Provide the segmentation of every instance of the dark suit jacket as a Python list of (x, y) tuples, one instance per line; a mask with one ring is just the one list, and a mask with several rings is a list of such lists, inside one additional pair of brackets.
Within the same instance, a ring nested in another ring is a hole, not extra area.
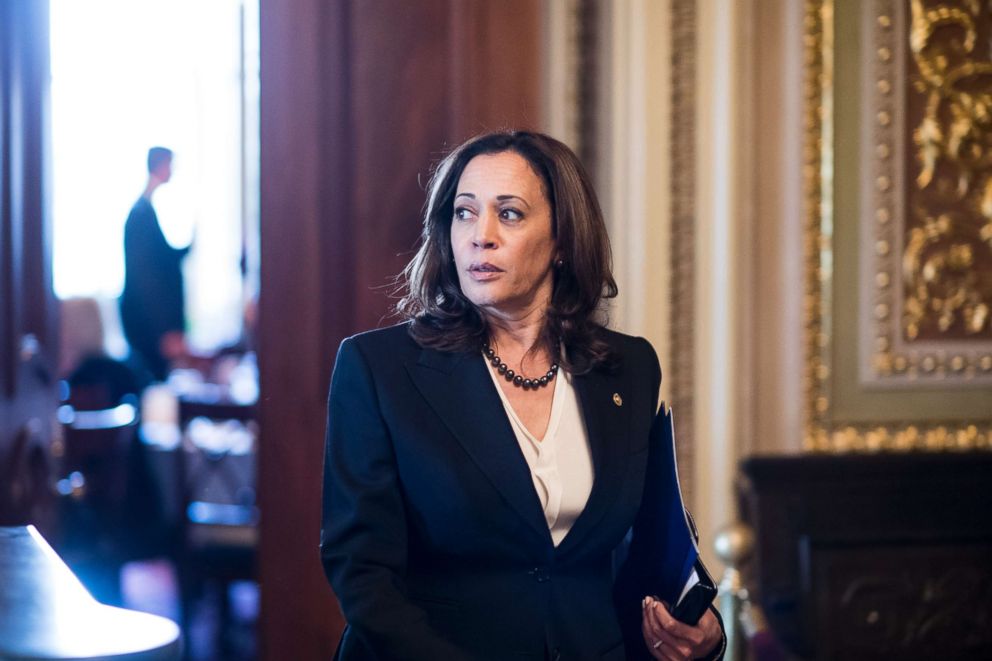
[[(574, 378), (594, 461), (595, 482), (586, 507), (557, 549), (553, 544), (531, 476), (480, 351), (463, 354), (421, 348), (409, 337), (406, 324), (355, 336), (341, 343), (331, 384), (325, 462), (321, 551), (323, 566), (349, 623), (337, 652), (341, 660), (440, 659), (446, 661), (532, 659), (627, 659), (613, 595), (613, 553), (630, 529), (641, 501), (650, 428), (656, 411), (661, 374), (657, 358), (648, 341), (604, 330), (621, 363), (613, 373), (598, 370)], [(640, 602), (620, 605), (638, 620), (632, 631), (639, 633)]]
[(190, 248), (173, 248), (167, 241), (159, 225), (156, 213), (149, 200), (142, 197), (133, 206), (126, 222), (124, 233), (125, 265), (125, 282), (120, 301), (121, 320), (125, 336), (133, 351), (137, 353), (146, 369), (157, 379), (164, 379), (168, 369), (167, 360), (162, 356), (159, 344), (163, 335), (171, 331), (183, 331), (185, 326), (184, 287), (181, 264)]

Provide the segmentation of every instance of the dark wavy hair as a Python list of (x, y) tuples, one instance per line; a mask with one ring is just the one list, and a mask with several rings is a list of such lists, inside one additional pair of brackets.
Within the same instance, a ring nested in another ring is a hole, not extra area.
[(487, 322), (479, 309), (461, 291), (450, 238), (454, 199), (459, 180), (467, 164), (478, 155), (512, 152), (522, 156), (541, 180), (551, 208), (552, 230), (562, 264), (554, 269), (552, 294), (541, 338), (550, 350), (560, 341), (566, 352), (561, 365), (571, 373), (582, 374), (596, 367), (611, 367), (615, 358), (601, 335), (606, 318), (601, 305), (603, 299), (617, 296), (617, 286), (612, 274), (611, 248), (601, 210), (588, 175), (576, 155), (562, 142), (541, 133), (522, 131), (501, 131), (476, 136), (454, 149), (438, 164), (429, 183), (420, 248), (401, 274), (397, 312), (410, 320), (409, 333), (421, 346), (450, 351), (477, 351), (490, 338)]

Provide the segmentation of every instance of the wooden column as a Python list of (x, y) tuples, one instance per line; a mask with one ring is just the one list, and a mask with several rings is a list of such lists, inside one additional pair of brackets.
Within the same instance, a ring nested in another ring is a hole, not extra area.
[(48, 158), (47, 127), (49, 68), (47, 1), (11, 0), (0, 2), (0, 525), (34, 523), (45, 531), (52, 519), (49, 459), (56, 403), (54, 373), (56, 338), (56, 309), (51, 284), (51, 242), (48, 197)]
[(261, 0), (261, 263), (260, 332), (261, 424), (259, 491), (262, 514), (260, 569), (262, 602), (260, 628), (262, 659), (330, 659), (344, 623), (318, 561), (320, 486), (327, 389), (338, 343), (350, 334), (389, 323), (391, 282), (415, 249), (429, 168), (445, 151), (473, 133), (502, 126), (539, 127), (541, 0), (507, 0), (496, 4), (478, 0)]

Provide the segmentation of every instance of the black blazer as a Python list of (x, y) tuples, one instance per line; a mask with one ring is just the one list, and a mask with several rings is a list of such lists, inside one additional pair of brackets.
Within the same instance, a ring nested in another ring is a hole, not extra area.
[[(342, 342), (333, 373), (328, 410), (321, 544), (322, 563), (348, 623), (337, 653), (342, 661), (403, 659), (459, 661), (527, 659), (618, 660), (627, 658), (614, 597), (613, 553), (630, 529), (642, 497), (650, 427), (656, 412), (661, 373), (655, 352), (646, 340), (605, 330), (605, 337), (621, 359), (615, 372), (595, 371), (574, 378), (590, 443), (596, 478), (587, 505), (559, 547), (554, 546), (526, 463), (480, 352), (451, 353), (422, 348), (411, 339), (405, 324), (356, 336)], [(620, 598), (633, 640), (630, 658), (642, 656), (639, 597)]]
[(160, 227), (155, 210), (148, 199), (141, 197), (134, 205), (126, 221), (124, 233), (125, 281), (120, 301), (121, 322), (125, 336), (132, 350), (139, 355), (143, 364), (156, 379), (164, 380), (168, 371), (168, 362), (162, 354), (159, 346), (162, 336), (171, 331), (185, 331), (184, 285), (181, 265), (190, 248), (173, 248), (167, 241)]

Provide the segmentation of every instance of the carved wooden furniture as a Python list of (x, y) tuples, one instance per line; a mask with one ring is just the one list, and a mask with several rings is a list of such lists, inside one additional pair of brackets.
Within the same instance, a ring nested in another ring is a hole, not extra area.
[(22, 527), (0, 527), (0, 658), (30, 661), (52, 659), (154, 661), (170, 661), (180, 658), (181, 642), (178, 626), (165, 618), (101, 605), (90, 596), (79, 581), (32, 526)]
[(752, 458), (742, 462), (739, 489), (741, 516), (755, 530), (757, 542), (753, 582), (772, 629), (783, 644), (800, 657), (814, 659), (925, 659), (992, 658), (992, 452), (969, 453), (812, 455)]

